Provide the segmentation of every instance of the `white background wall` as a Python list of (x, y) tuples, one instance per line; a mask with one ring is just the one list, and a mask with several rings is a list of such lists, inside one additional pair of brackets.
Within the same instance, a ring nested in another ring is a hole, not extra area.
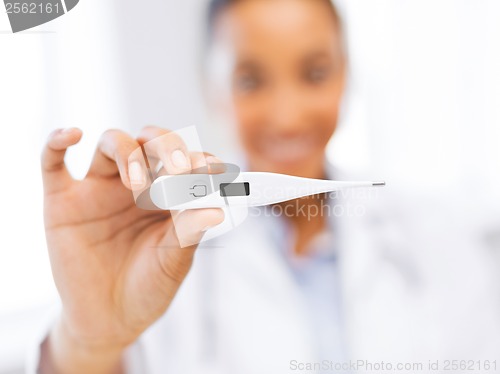
[[(38, 158), (45, 137), (52, 128), (77, 125), (85, 131), (84, 140), (67, 157), (75, 176), (83, 176), (100, 133), (107, 128), (118, 127), (136, 131), (147, 123), (173, 128), (198, 125), (209, 150), (217, 153), (209, 136), (210, 117), (204, 107), (198, 77), (204, 1), (195, 0), (175, 1), (83, 0), (70, 14), (34, 30), (16, 35), (10, 34), (6, 15), (0, 6), (0, 127), (3, 141), (0, 148), (1, 184), (0, 233), (4, 243), (0, 247), (0, 373), (12, 371), (20, 366), (26, 342), (47, 306), (56, 299), (43, 238), (41, 192)], [(351, 78), (341, 127), (330, 148), (329, 155), (335, 162), (348, 169), (365, 170), (367, 176), (385, 179), (391, 184), (417, 191), (444, 191), (452, 186), (454, 193), (465, 197), (472, 193), (483, 202), (500, 200), (500, 47), (500, 0), (345, 0), (339, 2), (346, 21), (351, 63)]]

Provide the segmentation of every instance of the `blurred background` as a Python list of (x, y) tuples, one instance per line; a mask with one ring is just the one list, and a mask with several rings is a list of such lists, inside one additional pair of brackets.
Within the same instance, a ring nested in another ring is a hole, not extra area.
[[(100, 134), (107, 128), (120, 128), (136, 133), (143, 125), (152, 124), (173, 129), (193, 125), (198, 127), (206, 151), (225, 155), (224, 141), (214, 130), (217, 120), (206, 108), (200, 84), (205, 1), (144, 0), (140, 2), (124, 0), (84, 0), (70, 13), (48, 24), (17, 34), (12, 34), (4, 9), (0, 6), (0, 123), (2, 139), (0, 150), (2, 202), (0, 212), (2, 244), (0, 248), (0, 374), (22, 373), (27, 348), (42, 318), (57, 299), (45, 246), (42, 215), (42, 189), (39, 168), (39, 155), (46, 136), (54, 128), (76, 126), (84, 130), (83, 141), (68, 154), (68, 165), (75, 176), (84, 177)], [(500, 201), (500, 4), (497, 0), (337, 0), (337, 4), (345, 21), (350, 61), (349, 83), (339, 130), (329, 148), (329, 156), (334, 163), (345, 169), (370, 173), (411, 194), (431, 194), (458, 204), (470, 204), (471, 230), (482, 230), (497, 253), (500, 267), (500, 224), (492, 210)]]

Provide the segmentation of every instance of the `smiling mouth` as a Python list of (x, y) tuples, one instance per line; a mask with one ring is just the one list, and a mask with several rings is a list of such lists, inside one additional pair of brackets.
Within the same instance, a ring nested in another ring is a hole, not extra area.
[(262, 155), (270, 161), (280, 163), (289, 163), (298, 162), (310, 157), (313, 152), (317, 149), (318, 145), (312, 136), (296, 136), (292, 138), (269, 138), (261, 144)]

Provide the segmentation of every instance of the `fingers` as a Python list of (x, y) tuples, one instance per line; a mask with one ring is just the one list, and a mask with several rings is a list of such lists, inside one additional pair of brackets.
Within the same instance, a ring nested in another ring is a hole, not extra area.
[(196, 210), (189, 210), (183, 211), (174, 216), (174, 225), (161, 240), (158, 247), (158, 254), (160, 263), (164, 273), (168, 279), (174, 279), (180, 283), (188, 271), (191, 265), (194, 252), (196, 246), (201, 240), (205, 232), (210, 228), (223, 222), (224, 218), (224, 212), (220, 209), (200, 209)]
[(140, 144), (131, 136), (120, 130), (108, 130), (102, 135), (95, 153), (94, 157), (87, 176), (112, 177), (119, 174), (123, 184), (130, 189), (137, 189), (146, 187), (148, 180), (147, 169)]
[[(208, 153), (200, 152), (191, 152), (189, 153), (192, 168), (191, 173), (196, 174), (217, 174), (222, 173), (226, 171), (226, 165), (218, 158)], [(155, 178), (162, 176), (167, 175), (167, 171), (163, 168), (155, 173)]]
[(175, 174), (190, 173), (192, 166), (190, 156), (186, 145), (180, 136), (173, 132), (153, 126), (148, 126), (142, 130), (138, 138), (139, 142), (143, 145), (144, 151), (151, 169), (154, 170), (157, 164), (161, 161), (167, 174), (171, 175)]
[(190, 153), (181, 137), (177, 134), (161, 128), (149, 126), (142, 130), (137, 140), (120, 130), (108, 130), (101, 137), (92, 163), (87, 176), (110, 177), (120, 175), (123, 184), (128, 188), (139, 194), (146, 189), (152, 181), (153, 175), (148, 174), (150, 169), (154, 174), (159, 165), (164, 166), (159, 174), (180, 174), (193, 172), (204, 173), (220, 173), (224, 171), (223, 162), (211, 155), (199, 152)]
[(42, 174), (45, 194), (50, 194), (62, 190), (68, 187), (73, 181), (73, 179), (65, 166), (64, 159), (66, 151), (69, 147), (78, 143), (82, 136), (81, 130), (74, 128), (67, 129), (60, 129), (55, 131), (50, 134), (41, 156)]
[(192, 168), (192, 173), (205, 173), (214, 174), (223, 173), (225, 170), (225, 164), (220, 159), (216, 157), (211, 154), (202, 152), (191, 152), (190, 156)]

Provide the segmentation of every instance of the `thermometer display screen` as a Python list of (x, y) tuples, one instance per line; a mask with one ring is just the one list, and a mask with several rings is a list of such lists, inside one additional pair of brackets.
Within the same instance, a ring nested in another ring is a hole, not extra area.
[(249, 196), (250, 194), (250, 185), (247, 181), (243, 183), (224, 183), (220, 184), (220, 195), (223, 197), (234, 197)]

